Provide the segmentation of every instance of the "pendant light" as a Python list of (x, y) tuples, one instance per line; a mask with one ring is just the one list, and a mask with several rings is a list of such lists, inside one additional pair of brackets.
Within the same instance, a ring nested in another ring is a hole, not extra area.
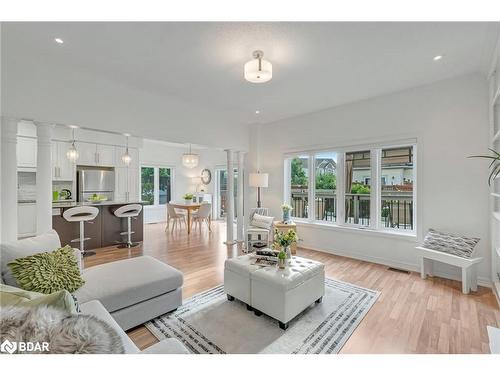
[(270, 81), (272, 78), (272, 64), (268, 61), (263, 59), (264, 54), (261, 50), (257, 50), (253, 52), (253, 57), (254, 59), (246, 63), (244, 67), (244, 76), (247, 81), (254, 83), (262, 83)]
[(126, 138), (126, 150), (124, 154), (123, 154), (121, 158), (123, 163), (128, 166), (129, 166), (132, 160), (132, 158), (129, 153), (129, 134), (125, 134)]
[(74, 163), (75, 163), (79, 156), (79, 154), (76, 148), (75, 143), (75, 131), (76, 127), (74, 126), (72, 126), (72, 143), (70, 147), (67, 151), (66, 155), (69, 160)]
[(188, 153), (184, 153), (182, 157), (182, 164), (186, 167), (191, 169), (196, 167), (197, 165), (198, 167), (199, 159), (199, 155), (197, 154), (192, 153), (191, 148), (191, 144), (189, 144), (189, 151)]

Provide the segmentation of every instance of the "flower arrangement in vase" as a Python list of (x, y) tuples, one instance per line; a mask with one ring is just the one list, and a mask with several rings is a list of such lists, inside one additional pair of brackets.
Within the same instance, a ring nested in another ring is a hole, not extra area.
[(281, 207), (282, 209), (282, 222), (286, 224), (290, 223), (291, 221), (290, 217), (290, 213), (293, 209), (293, 207), (287, 203), (283, 203)]
[(295, 230), (291, 229), (286, 232), (282, 232), (276, 229), (275, 228), (274, 243), (274, 248), (281, 248), (281, 251), (284, 251), (287, 259), (291, 259), (291, 251), (290, 246), (294, 243), (298, 241), (298, 236)]

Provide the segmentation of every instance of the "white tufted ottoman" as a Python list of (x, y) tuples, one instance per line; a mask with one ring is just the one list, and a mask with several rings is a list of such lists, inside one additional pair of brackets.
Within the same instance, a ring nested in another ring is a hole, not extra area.
[(294, 256), (284, 270), (274, 267), (258, 267), (250, 264), (252, 259), (248, 255), (232, 259), (226, 260), (224, 286), (229, 300), (236, 298), (246, 303), (248, 307), (253, 308), (256, 315), (266, 314), (278, 320), (281, 329), (287, 329), (290, 321), (306, 308), (315, 302), (320, 303), (324, 294), (324, 284), (325, 280), (324, 267), (322, 263), (304, 258)]

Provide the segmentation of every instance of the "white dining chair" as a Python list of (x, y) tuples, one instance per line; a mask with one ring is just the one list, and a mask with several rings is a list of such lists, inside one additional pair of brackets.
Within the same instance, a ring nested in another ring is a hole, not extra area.
[(165, 229), (166, 232), (169, 229), (170, 225), (170, 221), (173, 221), (172, 230), (179, 224), (179, 227), (182, 222), (187, 226), (186, 216), (182, 213), (178, 213), (175, 209), (171, 204), (167, 203), (167, 221)]
[(205, 202), (203, 202), (198, 210), (192, 214), (192, 218), (193, 222), (201, 228), (201, 224), (204, 222), (206, 223), (209, 230), (210, 232), (211, 230), (211, 207), (212, 207), (211, 203)]

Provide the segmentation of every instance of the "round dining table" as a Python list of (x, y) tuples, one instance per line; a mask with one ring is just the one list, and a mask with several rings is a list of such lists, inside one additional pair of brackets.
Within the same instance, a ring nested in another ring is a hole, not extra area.
[(191, 217), (192, 211), (200, 209), (201, 203), (197, 203), (175, 202), (168, 203), (176, 209), (186, 210), (187, 212), (187, 230), (189, 235), (191, 232)]

